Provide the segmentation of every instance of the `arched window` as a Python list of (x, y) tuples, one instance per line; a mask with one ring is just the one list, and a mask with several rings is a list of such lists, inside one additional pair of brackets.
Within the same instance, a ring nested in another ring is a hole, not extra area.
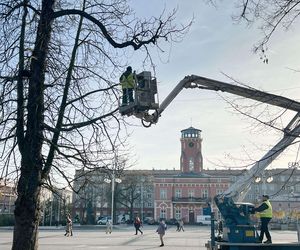
[(162, 208), (160, 211), (160, 218), (166, 218), (166, 212), (165, 208)]
[(189, 160), (189, 169), (190, 171), (194, 171), (194, 159), (191, 157)]

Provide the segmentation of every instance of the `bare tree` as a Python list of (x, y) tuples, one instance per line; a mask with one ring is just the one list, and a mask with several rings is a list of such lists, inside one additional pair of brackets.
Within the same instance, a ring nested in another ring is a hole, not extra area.
[[(259, 53), (261, 58), (264, 63), (268, 63), (268, 58), (267, 54), (268, 44), (275, 32), (281, 29), (289, 30), (296, 21), (300, 13), (299, 5), (300, 1), (298, 0), (293, 1), (275, 0), (235, 0), (235, 12), (233, 15), (233, 19), (238, 22), (246, 22), (247, 25), (257, 25), (262, 32), (262, 37), (254, 46), (254, 52)], [(239, 97), (235, 100), (231, 99), (226, 100), (234, 111), (240, 114), (249, 121), (249, 128), (262, 135), (271, 130), (281, 136), (284, 136), (290, 132), (283, 123), (283, 120), (288, 116), (287, 120), (291, 119), (291, 113), (286, 109), (280, 109), (280, 110), (273, 108), (268, 105), (264, 105), (260, 103), (249, 104), (248, 100), (243, 103)], [(248, 163), (242, 166), (243, 168), (251, 166), (257, 161), (252, 158), (249, 153), (245, 151), (245, 155), (249, 157)], [(294, 135), (296, 139), (291, 145), (299, 145), (299, 134)], [(220, 1), (216, 0), (209, 0), (208, 2), (217, 6)], [(257, 148), (258, 150), (263, 151), (269, 150), (270, 146), (268, 146), (268, 149)], [(237, 84), (246, 85), (233, 79)], [(297, 164), (298, 156), (298, 152), (297, 154), (295, 162)], [(236, 160), (231, 157), (230, 160)], [(297, 72), (297, 70), (292, 69), (293, 71)]]
[(256, 52), (261, 52), (263, 57), (262, 58), (267, 64), (268, 59), (265, 55), (266, 48), (269, 41), (275, 31), (281, 28), (287, 30), (291, 27), (298, 17), (300, 13), (299, 5), (300, 1), (298, 0), (257, 0), (242, 0), (244, 1), (236, 0), (237, 13), (234, 14), (234, 19), (238, 21), (246, 21), (250, 25), (255, 22), (259, 23), (259, 26), (263, 34), (262, 39), (255, 45), (254, 50)]
[(17, 175), (18, 183), (18, 196), (15, 208), (15, 225), (12, 249), (37, 249), (37, 236), (40, 213), (40, 192), (42, 185), (51, 184), (50, 174), (58, 173), (67, 179), (69, 166), (91, 168), (99, 166), (107, 167), (107, 160), (116, 147), (123, 142), (119, 132), (122, 127), (122, 120), (118, 115), (118, 87), (111, 81), (126, 63), (126, 53), (130, 50), (143, 50), (148, 57), (148, 46), (159, 46), (159, 40), (171, 42), (183, 36), (189, 25), (177, 27), (174, 23), (175, 11), (145, 20), (137, 20), (126, 2), (120, 0), (96, 1), (77, 1), (73, 3), (62, 0), (18, 0), (5, 0), (0, 3), (0, 77), (1, 83), (0, 87), (1, 167), (1, 176)]
[(134, 211), (135, 205), (138, 201), (141, 205), (142, 199), (141, 201), (141, 197), (143, 194), (141, 192), (141, 178), (145, 179), (143, 185), (149, 185), (150, 181), (149, 176), (143, 176), (143, 174), (139, 173), (134, 173), (131, 171), (129, 171), (124, 173), (124, 180), (121, 185), (120, 184), (116, 193), (116, 202), (120, 204), (129, 210), (130, 215), (130, 219), (134, 219)]

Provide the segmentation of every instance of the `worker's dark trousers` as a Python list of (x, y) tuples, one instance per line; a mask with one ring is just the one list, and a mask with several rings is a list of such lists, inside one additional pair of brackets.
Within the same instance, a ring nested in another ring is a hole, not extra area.
[(262, 241), (265, 233), (265, 236), (266, 234), (267, 240), (271, 241), (271, 236), (268, 229), (268, 225), (271, 219), (272, 218), (260, 218), (261, 220), (261, 227), (260, 238), (259, 236), (260, 241)]
[(133, 88), (124, 88), (123, 90), (123, 94), (122, 103), (123, 105), (127, 105), (129, 99), (129, 102), (134, 102), (133, 95)]

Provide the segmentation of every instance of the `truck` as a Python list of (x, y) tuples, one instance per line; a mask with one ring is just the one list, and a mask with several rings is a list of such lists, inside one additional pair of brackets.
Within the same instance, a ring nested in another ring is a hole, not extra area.
[(157, 123), (162, 113), (174, 99), (184, 88), (188, 88), (204, 90), (220, 91), (229, 93), (276, 106), (295, 111), (295, 115), (285, 127), (283, 136), (279, 142), (274, 146), (233, 184), (225, 192), (214, 197), (214, 201), (223, 219), (222, 222), (223, 235), (216, 240), (214, 226), (214, 213), (211, 214), (211, 240), (207, 245), (207, 249), (235, 250), (245, 250), (249, 249), (254, 250), (258, 249), (279, 250), (300, 250), (300, 243), (267, 244), (255, 243), (259, 240), (256, 228), (249, 214), (253, 213), (254, 205), (242, 201), (254, 180), (258, 176), (269, 166), (271, 162), (299, 137), (300, 133), (300, 103), (294, 100), (248, 87), (235, 85), (195, 75), (190, 75), (183, 78), (174, 88), (161, 104), (156, 101), (157, 89), (157, 81), (151, 77), (151, 72), (142, 72), (137, 79), (135, 94), (135, 101), (131, 106), (119, 108), (122, 115), (133, 116), (141, 119), (143, 126), (149, 127), (153, 124)]

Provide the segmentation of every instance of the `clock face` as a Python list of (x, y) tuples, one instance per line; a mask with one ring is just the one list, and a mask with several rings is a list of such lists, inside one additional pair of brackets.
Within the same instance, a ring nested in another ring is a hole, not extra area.
[(192, 143), (191, 141), (189, 144), (189, 147), (193, 147), (194, 145), (193, 141)]

